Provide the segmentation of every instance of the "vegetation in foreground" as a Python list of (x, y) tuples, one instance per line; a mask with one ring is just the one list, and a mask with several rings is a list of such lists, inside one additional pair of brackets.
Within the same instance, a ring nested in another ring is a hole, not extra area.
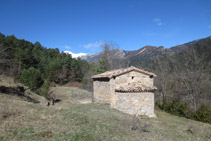
[(77, 59), (72, 58), (70, 55), (63, 53), (65, 52), (60, 52), (58, 48), (55, 49), (49, 48), (48, 49), (44, 47), (38, 42), (34, 43), (34, 44), (28, 41), (21, 39), (17, 39), (14, 35), (6, 36), (0, 33), (0, 75), (12, 76), (16, 78), (20, 82), (29, 87), (29, 88), (37, 93), (44, 95), (47, 94), (42, 91), (42, 89), (46, 89), (45, 81), (52, 83), (51, 82), (60, 84), (64, 84), (68, 82), (75, 81), (79, 82), (86, 81), (83, 78), (85, 74), (89, 69), (89, 64), (85, 60)]
[(160, 109), (165, 111), (169, 113), (177, 116), (186, 117), (186, 118), (195, 120), (207, 123), (210, 123), (211, 125), (211, 108), (210, 108), (204, 104), (203, 103), (199, 109), (195, 111), (191, 110), (187, 103), (184, 104), (177, 100), (174, 100), (170, 102), (166, 102), (162, 104), (158, 103), (155, 104), (160, 108)]
[(48, 106), (41, 104), (36, 104), (20, 100), (13, 96), (0, 94), (0, 140), (86, 140), (97, 140), (95, 141), (103, 140), (107, 141), (114, 140), (154, 140), (159, 141), (179, 140), (177, 141), (186, 140), (211, 140), (211, 125), (199, 122), (176, 116), (173, 116), (167, 113), (157, 110), (156, 111), (158, 118), (152, 119), (146, 119), (134, 118), (134, 117), (111, 108), (108, 105), (87, 103), (88, 104), (80, 104), (84, 99), (91, 101), (91, 93), (86, 91), (80, 90), (76, 88), (64, 87), (55, 87), (55, 95), (61, 101), (52, 106)]

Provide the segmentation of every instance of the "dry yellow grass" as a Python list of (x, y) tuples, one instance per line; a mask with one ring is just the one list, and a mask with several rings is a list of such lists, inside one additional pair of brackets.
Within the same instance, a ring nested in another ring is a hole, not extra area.
[[(179, 141), (183, 140), (188, 141), (202, 140), (206, 141), (211, 140), (211, 125), (171, 115), (167, 113), (159, 111), (156, 111), (158, 118), (152, 119), (139, 119), (139, 122), (135, 121), (133, 116), (126, 114), (114, 109), (111, 109), (108, 105), (100, 104), (80, 104), (84, 99), (90, 101), (92, 96), (90, 92), (84, 91), (76, 88), (64, 87), (54, 87), (56, 98), (62, 100), (53, 106), (47, 106), (44, 104), (36, 104), (24, 101), (15, 97), (2, 94), (0, 94), (0, 140), (43, 140), (79, 140), (88, 141), (97, 140), (95, 141), (103, 140), (108, 141), (112, 140), (141, 141), (139, 140), (148, 141)], [(134, 124), (138, 126), (133, 129)], [(76, 101), (77, 105), (72, 101)]]

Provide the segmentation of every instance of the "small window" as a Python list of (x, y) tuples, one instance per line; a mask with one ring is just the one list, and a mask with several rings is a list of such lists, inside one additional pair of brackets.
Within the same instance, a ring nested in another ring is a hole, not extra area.
[(131, 79), (134, 79), (134, 76), (132, 76)]

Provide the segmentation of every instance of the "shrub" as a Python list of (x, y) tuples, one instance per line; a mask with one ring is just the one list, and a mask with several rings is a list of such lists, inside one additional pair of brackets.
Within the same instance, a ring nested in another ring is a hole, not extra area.
[(41, 88), (41, 95), (45, 97), (46, 98), (49, 96), (47, 95), (50, 85), (50, 84), (49, 80), (46, 80), (43, 84)]
[(184, 117), (199, 121), (205, 122), (207, 123), (211, 123), (211, 108), (210, 108), (204, 104), (202, 104), (200, 108), (197, 111), (193, 112), (186, 103), (184, 104), (177, 100), (174, 100), (170, 102), (166, 102), (162, 104), (158, 103), (155, 104), (160, 108), (160, 109), (172, 114), (175, 115)]
[(189, 110), (189, 108), (187, 104), (186, 103), (184, 104), (177, 100), (173, 100), (172, 102), (168, 103), (165, 105), (164, 106), (164, 110), (170, 113), (178, 116), (182, 116), (186, 117)]
[(166, 102), (162, 104), (158, 103), (155, 104), (160, 108), (160, 109), (165, 111), (174, 115), (187, 117), (188, 114), (190, 110), (189, 109), (188, 105), (186, 103), (184, 104), (177, 100), (174, 100), (170, 102)]
[(207, 106), (204, 104), (202, 104), (200, 108), (195, 112), (192, 113), (192, 118), (196, 120), (204, 122), (211, 123), (211, 109)]
[(28, 69), (23, 69), (21, 72), (21, 76), (19, 77), (19, 81), (30, 88), (33, 91), (37, 90), (42, 84), (43, 82), (41, 73), (38, 69), (31, 67)]

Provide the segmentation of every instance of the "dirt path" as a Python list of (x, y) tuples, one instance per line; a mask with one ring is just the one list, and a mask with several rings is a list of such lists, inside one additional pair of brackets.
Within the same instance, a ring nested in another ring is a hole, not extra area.
[(70, 102), (74, 104), (87, 104), (92, 103), (92, 93), (88, 91), (79, 89), (80, 88), (70, 87), (65, 87), (62, 86), (58, 87), (51, 87), (50, 90), (54, 90), (53, 94), (55, 95), (56, 99), (58, 99), (61, 101), (57, 103), (59, 104), (63, 104), (67, 103), (66, 104)]

